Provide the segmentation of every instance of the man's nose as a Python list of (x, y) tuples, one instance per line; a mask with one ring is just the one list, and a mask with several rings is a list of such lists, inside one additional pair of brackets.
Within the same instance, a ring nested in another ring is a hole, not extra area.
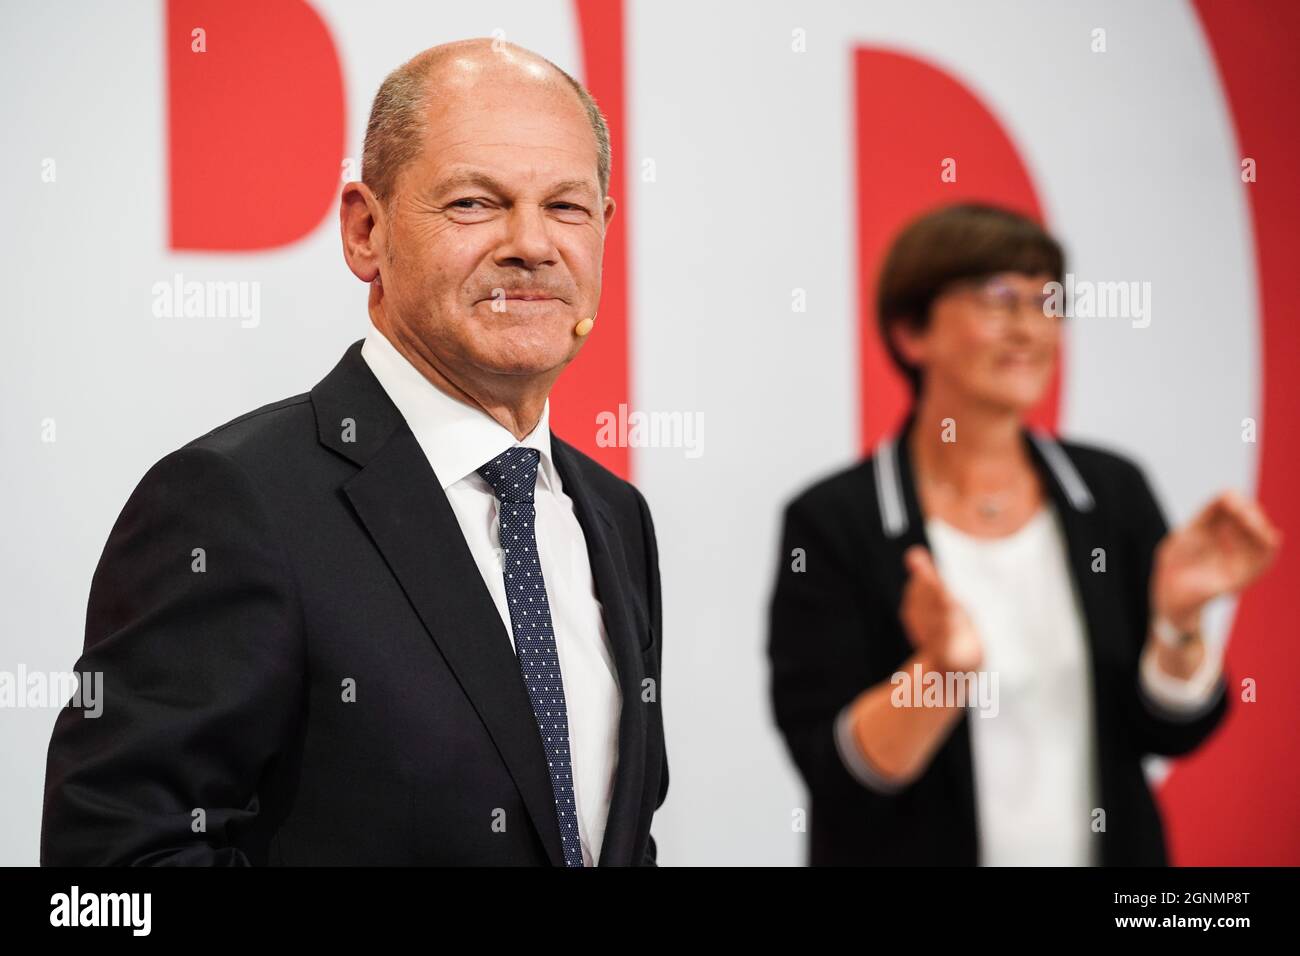
[(520, 203), (515, 205), (507, 218), (507, 234), (495, 253), (495, 263), (500, 266), (533, 269), (558, 262), (558, 255), (544, 211), (538, 206)]

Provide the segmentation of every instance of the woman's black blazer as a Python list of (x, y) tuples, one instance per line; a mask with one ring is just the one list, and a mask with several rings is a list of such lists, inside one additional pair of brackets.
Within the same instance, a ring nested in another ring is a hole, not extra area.
[[(775, 719), (809, 792), (810, 864), (975, 865), (980, 861), (968, 710), (918, 779), (892, 794), (863, 784), (843, 765), (834, 738), (834, 720), (842, 708), (868, 687), (890, 678), (913, 652), (898, 615), (906, 575), (901, 555), (912, 544), (928, 545), (914, 485), (907, 439), (915, 425), (914, 412), (895, 435), (881, 441), (868, 459), (817, 483), (793, 500), (785, 510), (777, 579), (770, 605), (768, 643)], [(1141, 764), (1144, 755), (1180, 755), (1200, 745), (1220, 722), (1227, 710), (1226, 674), (1210, 707), (1188, 718), (1165, 711), (1142, 691), (1138, 660), (1149, 623), (1148, 590), (1154, 550), (1168, 526), (1141, 470), (1127, 458), (1094, 447), (1061, 441), (1026, 428), (1022, 435), (1063, 525), (1072, 579), (1084, 613), (1093, 681), (1097, 781), (1105, 823), (1095, 858), (1105, 865), (1165, 865), (1167, 857), (1161, 821)], [(1104, 548), (1104, 572), (1094, 557)]]

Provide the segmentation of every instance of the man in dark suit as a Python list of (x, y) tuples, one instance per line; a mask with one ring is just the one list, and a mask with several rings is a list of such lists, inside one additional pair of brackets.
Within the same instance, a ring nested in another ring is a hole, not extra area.
[(605, 122), (587, 92), (547, 60), (508, 44), (467, 41), (427, 50), (389, 76), (376, 98), (367, 130), (362, 180), (345, 186), (340, 210), (344, 251), (350, 270), (369, 285), (370, 331), (312, 391), (250, 412), (164, 457), (141, 479), (110, 535), (92, 584), (80, 672), (103, 673), (103, 715), (91, 719), (70, 705), (58, 717), (49, 752), (41, 849), (42, 864), (449, 864), (638, 865), (657, 860), (650, 824), (669, 783), (659, 697), (661, 608), (655, 535), (640, 492), (549, 432), (549, 391), (590, 331), (599, 298), (602, 242), (615, 205), (607, 193), (610, 156)]

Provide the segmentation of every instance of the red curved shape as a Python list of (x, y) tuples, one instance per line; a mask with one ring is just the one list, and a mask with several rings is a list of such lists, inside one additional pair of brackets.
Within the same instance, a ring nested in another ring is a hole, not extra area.
[[(1195, 5), (1215, 57), (1232, 114), (1241, 155), (1258, 161), (1258, 182), (1240, 185), (1246, 192), (1254, 232), (1262, 334), (1263, 413), (1260, 428), (1258, 499), (1287, 538), (1272, 570), (1240, 599), (1226, 662), (1234, 696), (1225, 725), (1201, 750), (1177, 764), (1159, 793), (1169, 832), (1172, 860), (1179, 865), (1297, 865), (1300, 860), (1300, 705), (1291, 683), (1300, 666), (1295, 624), (1300, 612), (1295, 582), (1300, 580), (1300, 502), (1291, 486), (1300, 463), (1300, 437), (1294, 424), (1300, 407), (1294, 363), (1300, 354), (1300, 305), (1295, 298), (1291, 274), (1300, 255), (1300, 196), (1291, 173), (1300, 148), (1300, 121), (1292, 101), (1300, 82), (1300, 63), (1288, 47), (1300, 30), (1300, 6), (1286, 2), (1242, 4), (1224, 0), (1198, 0)], [(1241, 679), (1255, 679), (1259, 697), (1253, 704), (1239, 701)]]
[[(854, 52), (856, 166), (860, 337), (860, 437), (864, 452), (898, 424), (909, 401), (906, 383), (893, 367), (878, 335), (875, 308), (877, 274), (891, 239), (909, 219), (935, 206), (962, 201), (984, 201), (1008, 207), (1043, 221), (1033, 184), (1016, 148), (996, 117), (960, 80), (939, 67), (909, 55), (883, 49), (857, 48)], [(1030, 416), (1031, 423), (1055, 431), (1059, 396), (1061, 361), (1041, 405)], [(940, 180), (941, 164), (948, 157), (956, 160), (957, 182), (945, 183)]]
[(618, 416), (620, 403), (629, 403), (629, 268), (627, 243), (629, 212), (626, 171), (632, 159), (626, 153), (625, 55), (624, 10), (623, 0), (575, 0), (585, 67), (583, 81), (597, 101), (609, 124), (613, 160), (609, 190), (619, 207), (606, 235), (603, 263), (602, 294), (596, 326), (577, 359), (566, 368), (552, 391), (551, 424), (556, 433), (622, 477), (630, 478), (629, 448), (617, 446), (602, 447), (596, 444), (596, 415), (604, 410)]
[[(168, 73), (168, 137), (170, 193), (170, 247), (177, 250), (248, 251), (284, 246), (312, 232), (332, 207), (338, 193), (345, 136), (344, 87), (339, 60), (329, 30), (312, 8), (299, 0), (226, 0), (220, 4), (193, 0), (168, 0), (166, 11), (166, 58)], [(206, 31), (206, 52), (192, 52), (192, 30)]]

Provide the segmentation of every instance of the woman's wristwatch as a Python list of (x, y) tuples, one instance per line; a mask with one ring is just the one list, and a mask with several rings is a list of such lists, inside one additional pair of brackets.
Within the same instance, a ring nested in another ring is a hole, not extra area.
[(1178, 628), (1162, 614), (1155, 614), (1153, 621), (1153, 627), (1156, 638), (1162, 644), (1170, 648), (1181, 649), (1195, 640), (1197, 636), (1197, 630), (1186, 631)]

